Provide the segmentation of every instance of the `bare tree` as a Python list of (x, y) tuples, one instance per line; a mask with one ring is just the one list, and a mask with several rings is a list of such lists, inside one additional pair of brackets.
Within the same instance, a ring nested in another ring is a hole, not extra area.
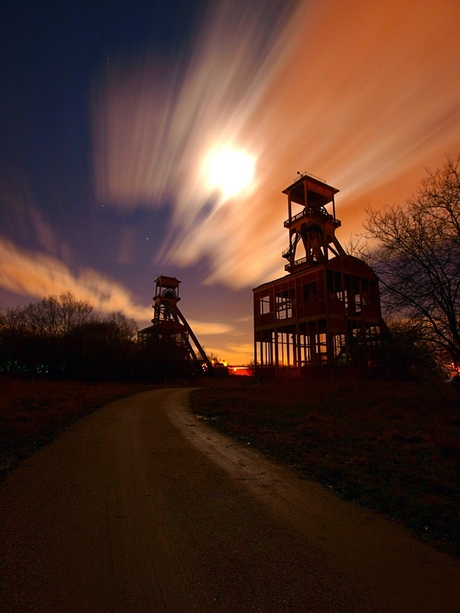
[(94, 319), (93, 312), (93, 307), (88, 302), (78, 300), (73, 296), (71, 292), (65, 292), (59, 296), (58, 302), (60, 307), (60, 327), (63, 334), (67, 333), (76, 327), (90, 322)]
[(371, 241), (366, 258), (380, 277), (384, 307), (389, 315), (411, 320), (412, 330), (416, 329), (421, 341), (428, 342), (449, 355), (455, 364), (460, 365), (460, 156), (456, 159), (449, 158), (442, 168), (428, 172), (419, 189), (404, 205), (389, 206), (381, 211), (369, 210), (365, 226), (367, 239)]
[(137, 324), (135, 320), (128, 318), (120, 312), (115, 312), (104, 319), (104, 322), (112, 326), (115, 336), (121, 341), (134, 341), (137, 336)]
[(52, 376), (60, 376), (94, 378), (124, 378), (133, 376), (133, 356), (136, 346), (134, 341), (137, 331), (136, 322), (120, 313), (113, 313), (102, 320), (93, 312), (93, 308), (89, 303), (78, 300), (68, 291), (60, 296), (49, 296), (36, 303), (31, 303), (22, 308), (16, 307), (0, 312), (0, 372), (8, 372), (30, 376), (40, 373)]
[(62, 336), (76, 327), (89, 322), (93, 317), (93, 308), (89, 303), (77, 300), (69, 291), (58, 296), (52, 295), (43, 299), (37, 303), (30, 303), (23, 308), (17, 307), (6, 309), (3, 315), (3, 325), (18, 330), (26, 331), (29, 333), (47, 337)]

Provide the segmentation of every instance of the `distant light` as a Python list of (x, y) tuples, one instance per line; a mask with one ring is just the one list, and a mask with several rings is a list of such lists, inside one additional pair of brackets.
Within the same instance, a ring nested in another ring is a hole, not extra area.
[(208, 165), (208, 174), (210, 183), (212, 188), (216, 188), (220, 190), (225, 201), (246, 189), (251, 183), (253, 179), (255, 160), (253, 156), (239, 149), (224, 148), (211, 155)]

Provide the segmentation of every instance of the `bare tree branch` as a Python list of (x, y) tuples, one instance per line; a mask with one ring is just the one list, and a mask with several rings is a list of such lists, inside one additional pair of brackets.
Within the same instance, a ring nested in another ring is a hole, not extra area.
[(460, 155), (456, 159), (448, 158), (444, 166), (434, 171), (428, 171), (417, 192), (403, 205), (391, 205), (380, 211), (368, 210), (368, 218), (365, 225), (367, 241), (366, 258), (378, 275), (381, 282), (383, 303), (387, 313), (416, 321), (418, 334), (423, 335), (423, 340), (429, 341), (447, 351), (456, 364), (460, 364)]

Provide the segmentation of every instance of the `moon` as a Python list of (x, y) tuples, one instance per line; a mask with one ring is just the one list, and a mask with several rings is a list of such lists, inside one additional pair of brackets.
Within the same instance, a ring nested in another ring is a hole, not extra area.
[(208, 177), (212, 189), (219, 189), (224, 200), (228, 200), (247, 189), (253, 181), (255, 161), (254, 157), (241, 149), (225, 148), (219, 150), (210, 156), (208, 164)]

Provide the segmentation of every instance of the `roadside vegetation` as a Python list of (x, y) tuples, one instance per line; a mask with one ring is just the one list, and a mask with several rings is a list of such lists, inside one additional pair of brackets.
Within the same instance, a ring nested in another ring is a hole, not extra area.
[(209, 387), (194, 391), (191, 398), (191, 409), (213, 427), (235, 438), (239, 443), (249, 446), (286, 465), (303, 477), (320, 482), (341, 497), (382, 513), (395, 520), (403, 522), (419, 537), (456, 556), (460, 555), (460, 392), (452, 383), (436, 380), (383, 381), (332, 376), (308, 381), (266, 381), (262, 384)]

